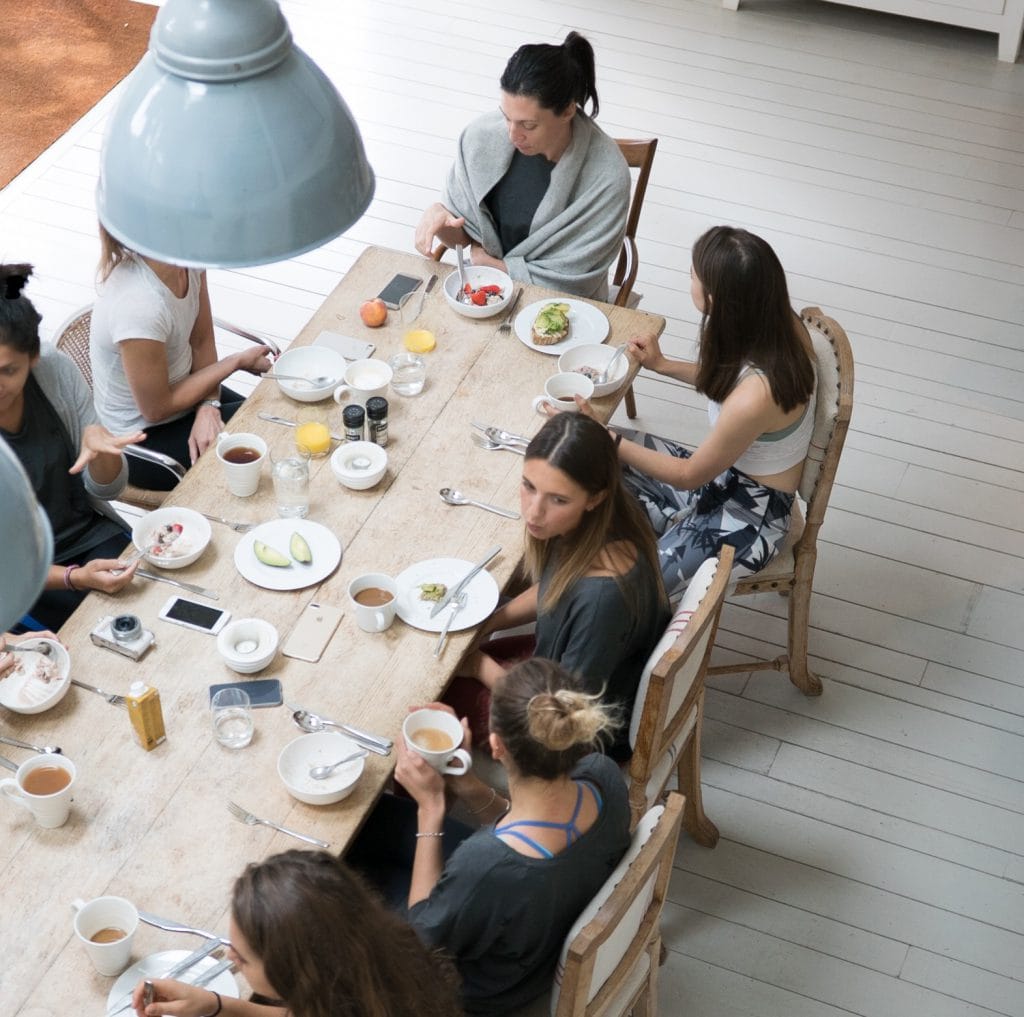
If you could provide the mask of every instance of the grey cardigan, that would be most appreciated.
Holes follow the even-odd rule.
[[[503,258],[512,279],[603,301],[608,295],[607,276],[609,267],[621,249],[630,196],[630,171],[617,145],[586,115],[578,111],[572,122],[572,141],[552,171],[549,187],[536,211],[528,236],[511,250],[502,252],[500,238],[483,200],[508,170],[515,150],[508,137],[500,110],[478,118],[467,127],[460,138],[456,161],[449,174],[444,199],[447,208],[466,219],[465,231],[492,256]]]

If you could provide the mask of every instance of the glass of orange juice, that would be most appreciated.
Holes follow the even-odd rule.
[[[435,348],[436,342],[434,334],[421,318],[421,314],[425,300],[425,294],[416,289],[402,298],[399,306],[402,326],[404,347],[412,353],[420,354],[429,352]]]
[[[295,444],[298,449],[306,451],[311,457],[318,458],[327,454],[331,447],[331,437],[327,417],[327,412],[324,408],[311,404],[303,404],[303,408],[298,417],[295,433]]]

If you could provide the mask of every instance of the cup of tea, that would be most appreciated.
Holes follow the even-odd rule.
[[[222,464],[229,491],[235,496],[246,497],[254,495],[258,487],[261,468],[267,453],[267,444],[259,435],[247,433],[230,434],[226,432],[221,432],[216,446],[217,456]]]
[[[560,372],[549,377],[545,383],[544,394],[534,398],[533,405],[535,412],[544,415],[547,407],[562,412],[576,412],[578,408],[574,397],[578,395],[589,400],[594,394],[594,384],[589,378],[577,372]]]
[[[29,810],[39,825],[45,828],[54,828],[62,826],[68,818],[76,769],[73,763],[63,755],[51,754],[38,754],[20,765],[14,777],[0,781],[0,792],[11,801]]]
[[[139,922],[138,910],[128,899],[115,896],[102,896],[87,902],[77,899],[72,902],[72,907],[76,912],[74,920],[74,930],[77,937],[82,942],[93,965],[100,974],[110,976],[120,974],[127,966],[131,957],[132,941]]]
[[[386,396],[393,374],[392,369],[384,362],[365,359],[348,364],[343,377],[344,383],[334,390],[333,397],[338,404],[357,403],[365,405],[369,398]]]
[[[386,630],[393,622],[397,606],[397,585],[391,577],[378,573],[369,573],[361,576],[351,581],[348,588],[349,599],[359,628],[368,632],[380,632]]]
[[[461,746],[464,733],[460,722],[452,713],[424,707],[409,714],[403,724],[403,735],[408,748],[422,757],[440,774],[466,774],[472,767],[472,758]],[[462,765],[451,765],[458,760]]]

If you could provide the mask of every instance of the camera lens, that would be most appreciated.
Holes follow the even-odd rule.
[[[124,614],[115,617],[110,625],[114,639],[121,643],[130,643],[139,637],[141,633],[141,622],[137,615]]]

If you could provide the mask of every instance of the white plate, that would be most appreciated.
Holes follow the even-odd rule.
[[[244,535],[236,546],[234,560],[239,573],[250,582],[265,589],[284,591],[297,590],[319,583],[333,572],[342,559],[342,545],[334,533],[321,524],[303,518],[280,518],[261,524]],[[291,537],[296,531],[306,540],[312,555],[312,564],[306,565],[293,561],[289,567],[268,566],[258,560],[253,549],[254,542],[258,540],[288,556]]]
[[[177,963],[185,959],[193,951],[181,949],[156,952],[133,964],[118,977],[108,994],[107,1009],[112,1008],[117,1001],[132,991],[137,983],[144,978],[161,978]],[[238,987],[235,977],[229,970],[225,970],[204,987],[228,997],[238,998]],[[220,962],[216,957],[207,956],[183,973],[182,980],[192,982],[200,975]],[[134,1017],[134,1011],[129,1008],[123,1011],[122,1017]]]
[[[408,624],[428,632],[440,632],[452,609],[448,605],[432,618],[428,615],[436,602],[420,600],[419,584],[433,582],[442,583],[450,588],[461,581],[476,563],[454,558],[436,558],[414,564],[403,571],[395,580],[398,588],[397,615]],[[450,628],[452,632],[474,627],[491,615],[498,602],[499,590],[494,579],[485,568],[467,586],[468,597],[466,605],[456,616]]]
[[[518,313],[514,322],[514,331],[522,343],[535,352],[557,356],[576,346],[584,344],[601,344],[610,331],[609,320],[603,312],[591,304],[571,298],[561,298],[538,301],[527,306]],[[532,326],[542,307],[552,303],[566,303],[570,309],[568,313],[570,327],[568,336],[557,344],[542,346],[534,344],[532,340]]]

